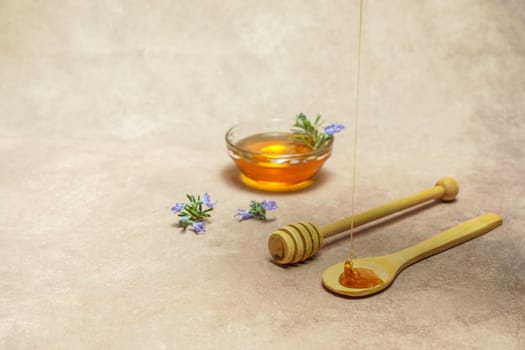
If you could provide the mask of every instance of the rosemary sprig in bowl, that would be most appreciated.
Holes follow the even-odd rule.
[[[318,129],[322,126],[322,117],[319,113],[312,123],[305,114],[301,113],[296,116],[295,123],[291,126],[291,131],[294,135],[294,138],[299,141],[304,143],[313,150],[316,150],[333,138],[333,134],[341,131],[346,127],[342,124],[331,124],[326,126],[322,131]]]

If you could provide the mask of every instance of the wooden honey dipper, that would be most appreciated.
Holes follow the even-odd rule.
[[[414,194],[388,203],[380,206],[344,219],[319,227],[312,223],[306,222],[300,222],[284,226],[271,234],[268,240],[268,248],[271,255],[276,262],[280,264],[290,264],[299,262],[307,259],[317,253],[323,243],[324,239],[359,226],[431,200],[439,199],[446,202],[453,201],[458,193],[459,189],[458,184],[455,179],[448,177],[443,177],[437,181],[435,186]]]

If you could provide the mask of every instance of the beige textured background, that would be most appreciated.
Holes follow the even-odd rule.
[[[408,349],[524,349],[525,341],[524,145],[525,75],[525,3],[520,0],[427,0],[365,1],[356,211],[360,211],[429,187],[443,174],[457,177],[461,190],[459,200],[451,204],[435,204],[360,231],[355,238],[357,256],[386,254],[408,246],[469,218],[491,211],[503,215],[504,225],[482,237],[410,267],[385,292],[370,298],[353,300],[335,296],[322,289],[321,274],[328,266],[344,259],[348,250],[347,236],[330,241],[315,259],[296,267],[281,268],[271,263],[265,249],[268,234],[282,225],[301,220],[323,224],[350,214],[353,131],[351,127],[337,138],[335,151],[314,187],[298,193],[274,195],[248,190],[240,185],[224,146],[223,135],[228,127],[241,120],[323,113],[329,121],[353,125],[358,1],[166,1],[59,1],[0,0],[0,311],[0,348],[7,349],[332,349],[367,348]],[[219,201],[206,234],[181,233],[169,208],[187,194],[208,192]],[[280,206],[272,222],[236,222],[232,216],[238,207],[246,207],[250,200],[276,199]]]

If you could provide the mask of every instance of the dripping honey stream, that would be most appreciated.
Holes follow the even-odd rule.
[[[364,268],[354,267],[352,261],[354,253],[354,243],[353,239],[355,226],[354,222],[357,170],[357,154],[358,138],[359,116],[360,84],[362,27],[363,15],[363,0],[359,0],[359,18],[358,41],[357,58],[356,81],[355,107],[354,124],[353,166],[352,184],[351,209],[350,236],[350,249],[346,261],[344,265],[344,269],[339,278],[339,283],[347,287],[360,288],[368,287],[382,283],[382,281],[373,271]]]

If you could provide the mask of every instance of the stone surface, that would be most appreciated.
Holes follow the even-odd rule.
[[[321,225],[351,214],[358,1],[58,1],[2,0],[0,8],[0,348],[9,349],[292,349],[388,348],[393,349],[522,349],[525,345],[525,240],[523,234],[525,210],[524,164],[525,6],[521,0],[428,0],[366,1],[364,7],[361,93],[355,211],[360,211],[432,186],[442,175],[456,176],[461,186],[458,200],[449,204],[431,204],[359,230],[354,241],[356,256],[380,255],[399,250],[463,221],[489,211],[504,216],[504,225],[488,234],[407,268],[387,291],[366,299],[346,299],[328,293],[320,283],[324,269],[345,258],[349,248],[347,234],[330,240],[315,259],[286,269],[272,264],[265,248],[268,234],[282,225],[303,220]],[[337,137],[334,153],[314,186],[299,193],[269,194],[247,189],[237,182],[237,173],[224,148],[225,129],[241,120],[293,116],[301,111],[307,114],[323,113],[328,121],[347,123],[348,129]],[[169,208],[187,194],[209,192],[218,202],[206,234],[181,233]],[[254,199],[276,199],[280,207],[269,222],[237,222],[232,215]]]

